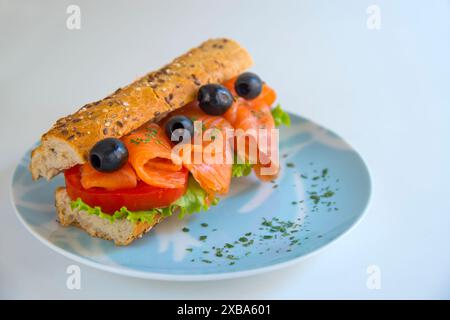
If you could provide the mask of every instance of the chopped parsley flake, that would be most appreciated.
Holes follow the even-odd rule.
[[[295,166],[295,164],[290,162],[285,165],[290,168],[296,167]]]
[[[320,207],[321,212],[333,212],[337,211],[336,202],[331,199],[339,189],[334,187],[323,185],[329,180],[329,169],[325,168],[321,170],[312,168],[310,173],[313,178],[308,179],[308,174],[304,173],[300,174],[300,177],[308,181],[303,182],[308,185],[306,191],[308,195],[307,198],[289,202],[293,205],[305,204],[296,208],[307,213],[301,218],[296,218],[292,221],[288,220],[283,220],[278,217],[263,218],[257,232],[246,232],[242,234],[234,240],[223,244],[223,246],[213,246],[206,250],[200,251],[205,255],[199,259],[193,259],[190,261],[201,261],[205,263],[216,263],[221,266],[224,259],[231,260],[227,265],[234,265],[237,260],[244,259],[254,251],[241,249],[245,248],[254,247],[260,255],[270,253],[291,252],[293,246],[301,246],[302,242],[312,238],[308,225],[308,221],[305,221],[311,213],[318,212]],[[278,243],[280,242],[284,243],[284,248],[269,246],[270,243]],[[206,242],[207,235],[199,236],[200,241]],[[287,163],[286,167],[294,167],[294,163]],[[208,227],[208,223],[201,223],[200,226],[204,227]],[[314,237],[320,238],[324,235],[314,235]],[[187,228],[183,228],[184,233],[190,230]],[[340,179],[333,179],[332,181],[337,183]],[[185,250],[192,252],[192,247]],[[274,188],[279,187],[275,183]],[[213,232],[218,229],[212,229]]]

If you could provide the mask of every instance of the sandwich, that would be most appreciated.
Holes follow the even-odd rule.
[[[74,113],[58,120],[41,138],[40,143],[31,153],[30,171],[33,179],[44,178],[48,180],[63,172],[66,184],[55,191],[55,203],[58,222],[63,226],[77,226],[92,236],[114,241],[115,245],[127,245],[147,232],[164,219],[176,213],[181,216],[207,210],[218,202],[221,195],[228,193],[232,177],[241,177],[254,172],[261,181],[275,180],[279,170],[278,158],[270,155],[268,150],[277,144],[277,136],[261,134],[262,130],[271,130],[281,124],[289,125],[289,116],[279,106],[273,107],[276,97],[275,92],[257,74],[245,71],[254,64],[249,53],[235,41],[228,39],[213,39],[205,42],[158,70],[147,74],[127,86],[118,89],[103,99],[85,105]],[[256,146],[256,156],[251,152],[250,147],[237,148],[238,140],[253,142]],[[240,137],[228,134],[237,129],[245,132]],[[262,136],[268,138],[262,143]]]

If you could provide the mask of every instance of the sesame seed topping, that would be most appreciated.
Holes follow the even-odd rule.
[[[111,125],[112,124],[108,121],[107,121],[103,124],[107,127]]]
[[[127,102],[123,102],[123,105],[128,106],[129,106],[129,103]]]
[[[108,113],[108,109],[104,108],[102,111],[106,113],[107,111]]]

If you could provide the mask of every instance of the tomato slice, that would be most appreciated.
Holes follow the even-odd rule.
[[[182,170],[186,177],[184,186],[180,188],[163,188],[151,186],[139,180],[137,186],[131,189],[107,190],[103,188],[99,188],[95,187],[87,189],[83,188],[81,184],[80,164],[65,171],[64,173],[68,195],[73,200],[80,198],[87,204],[93,207],[98,206],[106,213],[112,214],[124,206],[131,211],[149,210],[149,209],[166,207],[182,196],[186,190],[189,172],[185,169]]]

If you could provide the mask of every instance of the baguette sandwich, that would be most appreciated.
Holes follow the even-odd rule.
[[[58,220],[62,226],[77,226],[92,236],[114,241],[115,245],[127,245],[141,236],[166,217],[176,212],[182,216],[204,210],[217,203],[219,196],[228,193],[231,178],[249,174],[253,170],[262,181],[272,180],[277,176],[279,168],[277,160],[269,157],[267,152],[259,152],[256,157],[251,157],[248,147],[236,151],[236,136],[229,137],[228,132],[235,129],[250,130],[271,129],[281,123],[289,124],[289,118],[279,107],[271,108],[276,98],[275,92],[254,73],[245,72],[253,63],[249,53],[236,42],[229,39],[212,39],[189,51],[162,68],[148,74],[99,101],[87,104],[74,113],[58,120],[49,131],[42,136],[39,146],[32,151],[30,169],[33,180],[44,178],[49,179],[64,172],[66,186],[57,188],[54,196]],[[246,137],[256,143],[256,149],[261,150],[257,133]],[[215,161],[205,161],[206,156],[215,157]],[[272,168],[267,175],[263,171],[268,168]],[[275,139],[269,140],[268,144],[275,144]],[[192,161],[198,154],[201,160]]]

